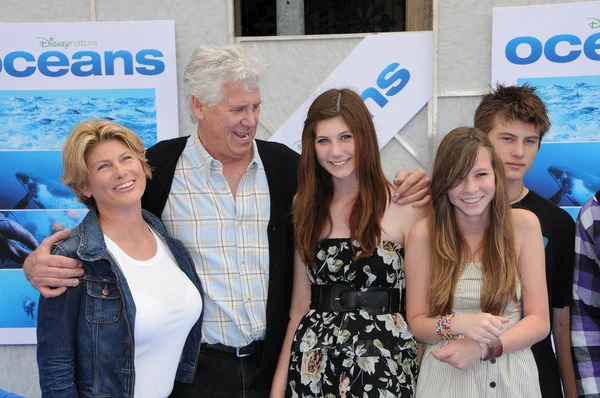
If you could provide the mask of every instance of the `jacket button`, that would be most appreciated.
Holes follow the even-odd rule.
[[[496,363],[496,359],[491,359],[490,362],[491,364],[495,364]]]
[[[496,387],[496,383],[495,382],[491,382],[490,385],[491,388],[495,388]]]

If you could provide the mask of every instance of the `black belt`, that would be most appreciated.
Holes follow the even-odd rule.
[[[220,343],[214,344],[202,343],[200,347],[208,350],[220,352],[234,355],[238,357],[244,357],[262,352],[263,340],[259,340],[253,342],[246,346],[242,347],[232,347],[224,345]]]
[[[313,284],[311,287],[311,304],[310,308],[324,312],[349,312],[358,309],[362,309],[372,315],[379,315],[400,312],[400,294],[399,289],[395,288],[374,287],[364,291],[356,291],[353,287],[339,284],[331,285],[317,285]]]

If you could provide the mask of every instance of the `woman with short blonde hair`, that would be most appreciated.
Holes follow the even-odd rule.
[[[75,126],[67,138],[63,148],[63,181],[89,209],[85,218],[68,237],[54,246],[52,253],[76,259],[82,263],[84,274],[79,286],[70,288],[57,298],[40,298],[37,334],[38,339],[37,354],[42,397],[91,396],[140,397],[165,397],[170,396],[175,379],[188,383],[192,383],[199,352],[202,303],[200,282],[191,259],[181,242],[171,238],[158,218],[142,209],[141,199],[151,172],[146,160],[142,140],[129,129],[107,120],[88,120]]]

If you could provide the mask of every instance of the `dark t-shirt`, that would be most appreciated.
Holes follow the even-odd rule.
[[[546,273],[551,325],[553,317],[553,309],[569,307],[572,299],[572,285],[574,258],[575,223],[568,213],[530,190],[522,200],[514,204],[512,208],[524,208],[534,213],[540,221],[545,248]],[[558,362],[552,347],[550,333],[546,338],[531,347],[538,367],[539,378],[543,398],[554,397],[563,397],[560,380]]]

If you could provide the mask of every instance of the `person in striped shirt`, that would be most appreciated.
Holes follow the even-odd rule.
[[[600,397],[600,391],[600,202],[600,190],[581,209],[576,224],[575,257],[575,265],[573,281],[573,300],[571,308],[571,336],[572,352],[574,357],[576,382],[579,397]]]

